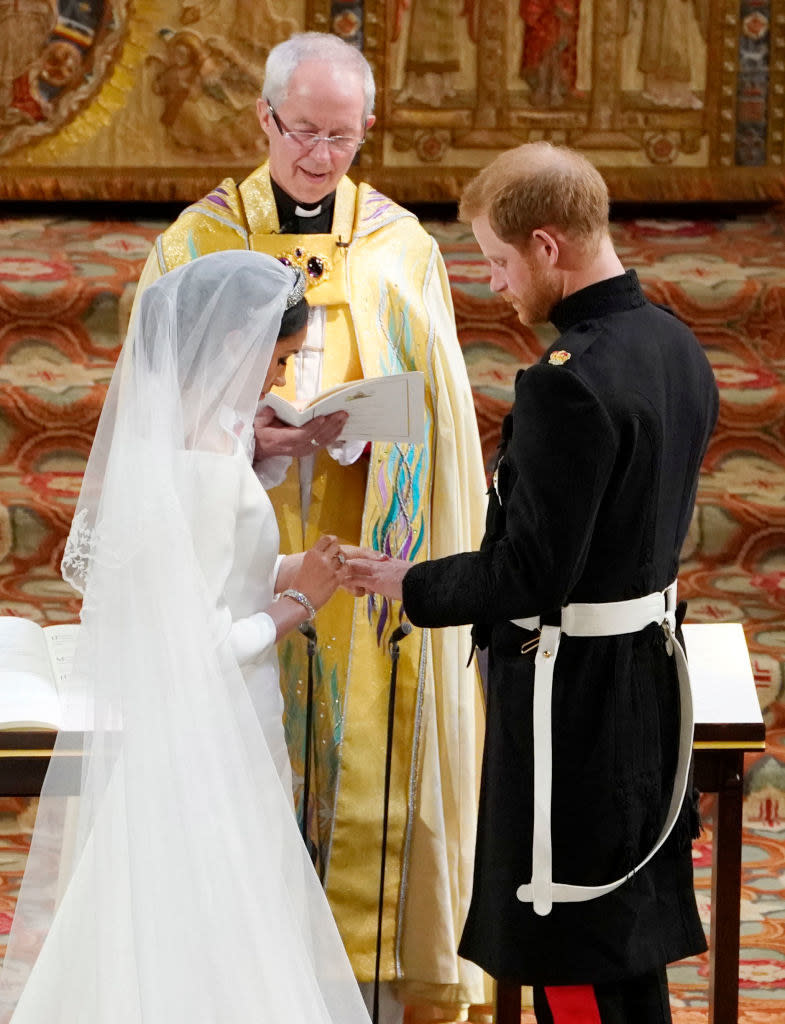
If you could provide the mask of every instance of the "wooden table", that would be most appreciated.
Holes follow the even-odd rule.
[[[0,730],[0,796],[26,797],[39,795],[51,757],[57,733],[51,730]],[[80,788],[81,758],[81,736],[74,734],[73,749],[69,752],[67,743],[62,749],[61,756],[70,758],[68,777],[64,779],[69,793],[78,793]]]
[[[742,626],[737,623],[722,624],[693,624],[684,626],[685,647],[689,658],[695,705],[694,763],[696,785],[701,791],[717,793],[712,850],[712,889],[710,943],[709,1024],[737,1024],[738,1013],[739,952],[744,754],[765,749],[765,730]]]
[[[765,749],[765,731],[742,626],[737,623],[684,625],[685,644],[689,660],[695,710],[694,754],[695,782],[700,790],[717,794],[712,853],[712,890],[710,939],[709,1024],[738,1024],[738,998],[743,782],[744,753]],[[495,1024],[521,1024],[521,988],[514,983],[498,982],[495,991]]]

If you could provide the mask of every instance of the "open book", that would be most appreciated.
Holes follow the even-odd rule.
[[[424,374],[419,371],[369,378],[337,385],[320,393],[303,407],[299,408],[277,394],[267,393],[262,404],[272,408],[279,419],[293,426],[302,426],[316,417],[344,410],[350,414],[339,440],[356,440],[410,443],[421,443],[424,439]]]
[[[66,715],[60,699],[59,692],[69,677],[73,662],[79,624],[66,624],[43,627],[28,619],[10,616],[0,616],[0,729],[58,729],[67,727]]]

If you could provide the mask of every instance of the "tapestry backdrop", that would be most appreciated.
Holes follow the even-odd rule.
[[[0,198],[194,199],[228,173],[240,177],[262,160],[265,150],[255,111],[266,55],[274,44],[303,28],[333,31],[366,52],[378,82],[377,124],[361,152],[355,172],[402,201],[456,199],[465,180],[494,153],[518,142],[543,138],[581,148],[604,170],[615,199],[752,199],[785,198],[785,0],[398,0],[0,0]]]

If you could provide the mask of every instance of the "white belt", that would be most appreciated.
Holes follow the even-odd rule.
[[[595,604],[570,604],[561,609],[561,626],[542,626],[535,659],[533,714],[534,786],[534,808],[531,882],[517,887],[517,898],[522,902],[531,902],[535,913],[545,916],[551,912],[553,902],[580,902],[600,897],[621,886],[650,861],[666,840],[677,819],[684,800],[690,767],[694,724],[692,698],[686,656],[675,635],[676,581],[663,591],[632,600]],[[561,634],[584,637],[617,635],[639,631],[653,623],[661,624],[666,633],[668,653],[676,657],[680,697],[680,737],[675,779],[668,812],[660,834],[649,854],[634,868],[622,877],[603,885],[585,886],[554,882],[552,876],[551,815],[552,763],[551,705],[554,668]],[[511,621],[516,625],[529,630],[541,628],[539,617]]]

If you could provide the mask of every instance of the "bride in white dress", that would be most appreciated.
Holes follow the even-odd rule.
[[[275,640],[327,600],[342,577],[336,540],[326,536],[305,556],[278,558],[278,532],[272,508],[249,463],[253,416],[260,395],[283,374],[286,356],[302,343],[297,334],[278,340],[282,316],[302,298],[302,284],[291,269],[260,253],[224,252],[203,257],[167,274],[144,293],[114,374],[93,446],[63,563],[64,576],[83,591],[82,624],[71,687],[65,695],[71,714],[84,713],[84,735],[59,736],[41,798],[35,832],[0,981],[0,1020],[23,1024],[368,1024],[366,1011],[327,903],[294,819],[275,652]],[[64,813],[76,781],[79,793],[75,826]]]

